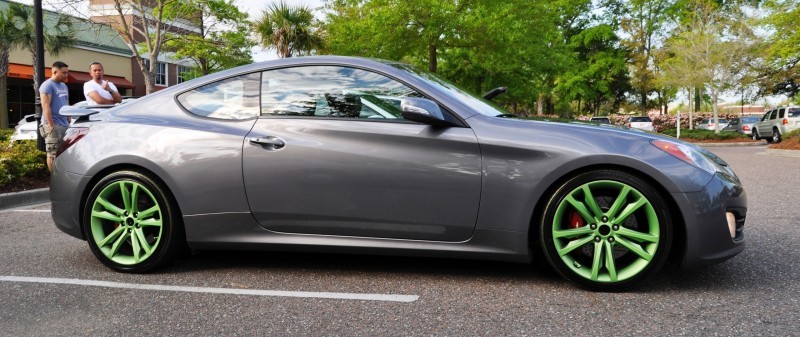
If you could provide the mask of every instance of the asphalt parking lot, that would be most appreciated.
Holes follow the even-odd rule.
[[[469,335],[510,336],[541,335],[661,335],[784,336],[797,335],[800,328],[800,214],[797,197],[800,186],[800,158],[766,155],[764,146],[750,147],[715,147],[710,149],[729,162],[742,179],[749,197],[745,252],[727,262],[698,270],[682,270],[669,266],[638,290],[626,293],[594,293],[581,290],[560,278],[546,266],[462,260],[261,252],[202,252],[153,274],[134,275],[112,272],[96,260],[85,243],[55,229],[46,204],[0,211],[0,334],[6,336],[78,336],[111,335],[133,336],[238,335],[366,336]]]

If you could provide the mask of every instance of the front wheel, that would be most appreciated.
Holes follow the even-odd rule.
[[[753,141],[761,140],[760,139],[756,130],[754,128],[751,135]]]
[[[672,226],[666,203],[655,189],[647,183],[628,173],[614,170],[598,170],[578,175],[560,186],[548,203],[540,227],[540,238],[545,257],[559,274],[585,288],[598,291],[617,291],[629,289],[642,282],[659,270],[668,256],[672,238]]]
[[[151,271],[173,260],[177,255],[185,240],[177,210],[171,203],[166,191],[147,175],[133,171],[117,171],[103,178],[95,185],[90,193],[85,205],[82,224],[91,250],[100,261],[108,267],[117,271],[139,273]]]

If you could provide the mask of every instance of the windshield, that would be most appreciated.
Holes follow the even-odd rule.
[[[414,75],[431,83],[440,91],[455,99],[460,101],[471,107],[481,114],[489,116],[507,116],[508,112],[504,109],[491,102],[481,98],[476,97],[468,92],[460,88],[456,85],[442,78],[435,74],[421,70],[406,64],[397,63],[393,63],[392,66],[399,69],[405,70]]]

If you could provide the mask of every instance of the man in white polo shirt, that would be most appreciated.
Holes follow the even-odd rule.
[[[98,62],[92,62],[90,65],[90,73],[93,79],[93,80],[84,83],[84,94],[88,104],[89,105],[114,104],[122,102],[122,97],[114,84],[103,79],[104,72],[102,64]]]

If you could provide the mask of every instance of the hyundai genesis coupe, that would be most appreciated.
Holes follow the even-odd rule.
[[[68,107],[61,111],[77,120],[68,130],[51,178],[52,215],[59,230],[86,241],[100,262],[117,271],[143,273],[162,267],[190,249],[299,250],[356,254],[384,254],[531,262],[540,253],[561,276],[587,289],[602,291],[627,290],[652,276],[668,261],[689,268],[721,262],[743,251],[747,199],[740,180],[725,161],[705,149],[664,136],[638,130],[588,123],[570,123],[510,118],[507,111],[428,72],[397,62],[334,56],[291,58],[252,64],[201,77],[115,107]]]

